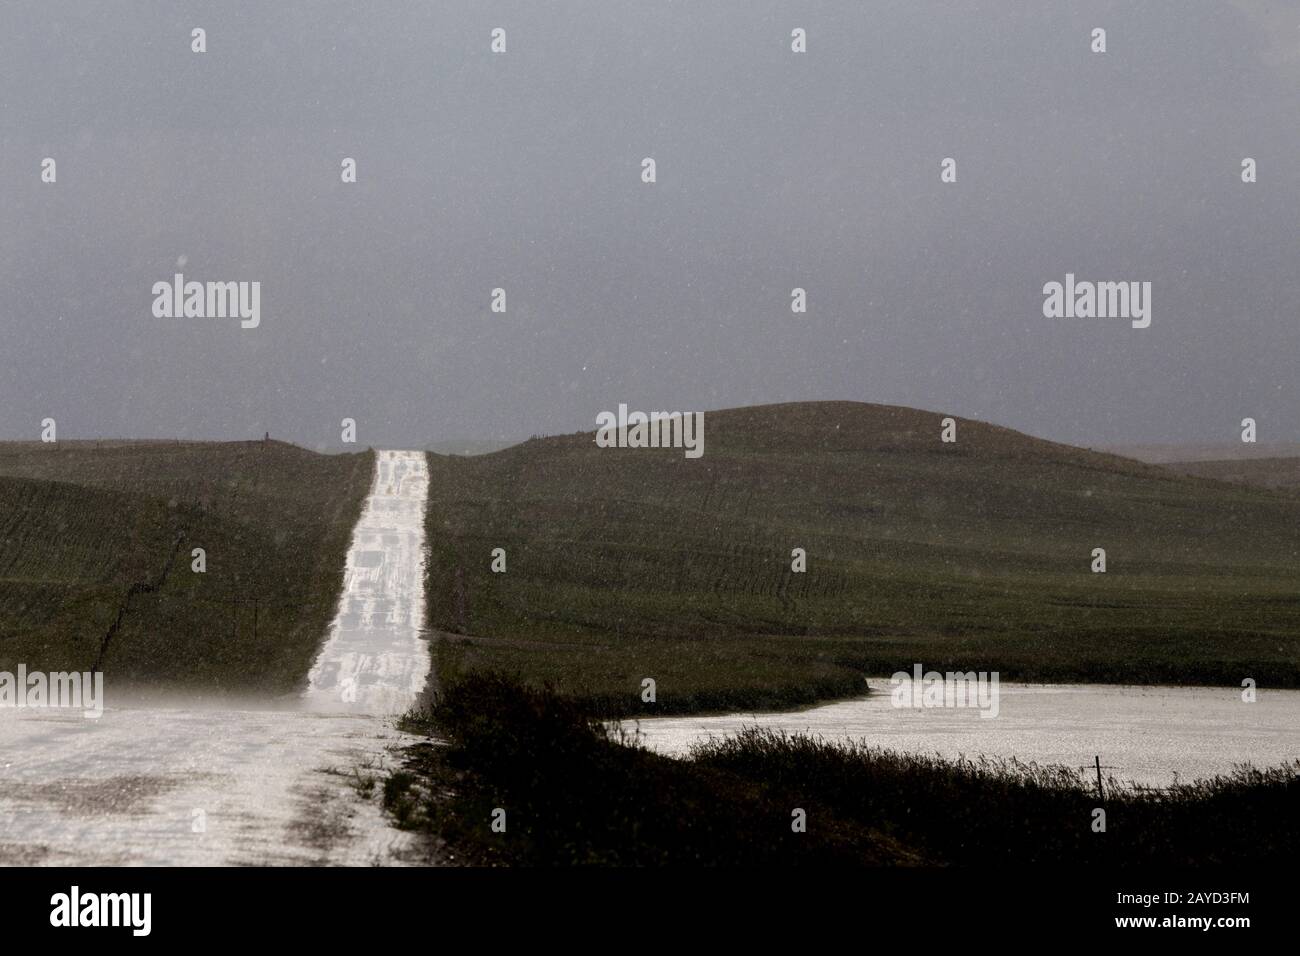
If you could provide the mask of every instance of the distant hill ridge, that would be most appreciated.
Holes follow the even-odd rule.
[[[1162,473],[1140,462],[1105,450],[1090,450],[1030,436],[1009,428],[945,413],[900,406],[846,401],[819,401],[772,404],[705,411],[706,454],[713,449],[732,451],[919,452],[1014,458],[1030,456],[1153,476]],[[594,443],[595,430],[534,438],[503,450],[537,455],[548,447],[559,449]],[[941,442],[942,422],[948,417],[956,422],[956,442]]]
[[[1224,443],[1151,444],[1138,444],[1103,446],[1101,450],[1147,462],[1159,464],[1209,461],[1233,461],[1259,459],[1300,458],[1300,443],[1260,443],[1228,442]]]

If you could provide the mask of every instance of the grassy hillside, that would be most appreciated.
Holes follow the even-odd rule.
[[[288,691],[302,681],[334,611],[350,534],[373,475],[372,453],[325,457],[284,443],[71,443],[55,445],[0,443],[0,670],[13,670],[21,661],[31,669],[103,669],[108,685],[147,681],[228,690]],[[206,550],[207,573],[191,571],[193,548]]]
[[[704,457],[687,461],[680,450],[597,449],[591,433],[538,439],[477,459],[430,457],[429,610],[432,626],[461,635],[440,642],[437,660],[445,678],[492,667],[593,698],[610,713],[644,713],[638,689],[646,676],[657,681],[656,712],[786,705],[861,691],[861,674],[927,666],[1001,671],[1003,678],[1236,684],[1249,675],[1264,685],[1300,686],[1300,502],[1288,495],[1178,475],[1155,466],[1038,440],[1003,428],[959,419],[956,444],[940,442],[940,415],[904,408],[833,402],[767,406],[707,413]],[[507,573],[490,572],[491,549],[507,549]],[[791,549],[807,549],[807,573],[791,573]],[[1089,570],[1096,546],[1107,549],[1107,574]]]

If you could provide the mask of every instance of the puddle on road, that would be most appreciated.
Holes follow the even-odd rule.
[[[28,720],[22,711],[0,711],[0,864],[33,862],[79,865],[322,864],[367,865],[418,862],[421,850],[412,836],[390,828],[378,802],[383,776],[396,762],[390,751],[418,739],[393,730],[389,718],[276,711],[108,709],[99,720],[69,719],[56,728],[50,720]],[[378,781],[364,797],[359,787],[368,776]]]

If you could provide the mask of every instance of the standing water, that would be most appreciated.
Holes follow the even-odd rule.
[[[623,724],[629,732],[639,729],[646,746],[667,755],[683,756],[693,743],[751,726],[820,735],[828,740],[862,740],[870,745],[949,758],[986,756],[1088,769],[1099,755],[1105,775],[1153,787],[1231,772],[1235,764],[1250,763],[1261,769],[1300,758],[1300,690],[1261,690],[1255,703],[1243,702],[1241,689],[1086,685],[1033,685],[1001,683],[998,716],[986,719],[974,708],[894,708],[890,682],[872,681],[867,698],[838,702],[798,712],[644,719]]]

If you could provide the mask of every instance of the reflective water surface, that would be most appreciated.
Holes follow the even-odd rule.
[[[625,722],[628,731],[639,728],[647,747],[671,755],[683,755],[694,742],[754,725],[817,734],[829,739],[863,739],[872,745],[949,757],[985,755],[1040,763],[1092,768],[1094,756],[1100,757],[1104,774],[1153,787],[1228,772],[1239,762],[1265,767],[1300,758],[1300,690],[1258,690],[1255,703],[1243,703],[1240,689],[1081,685],[1001,684],[999,716],[983,719],[975,709],[895,709],[891,704],[888,678],[869,680],[870,696],[796,712],[664,718]]]

